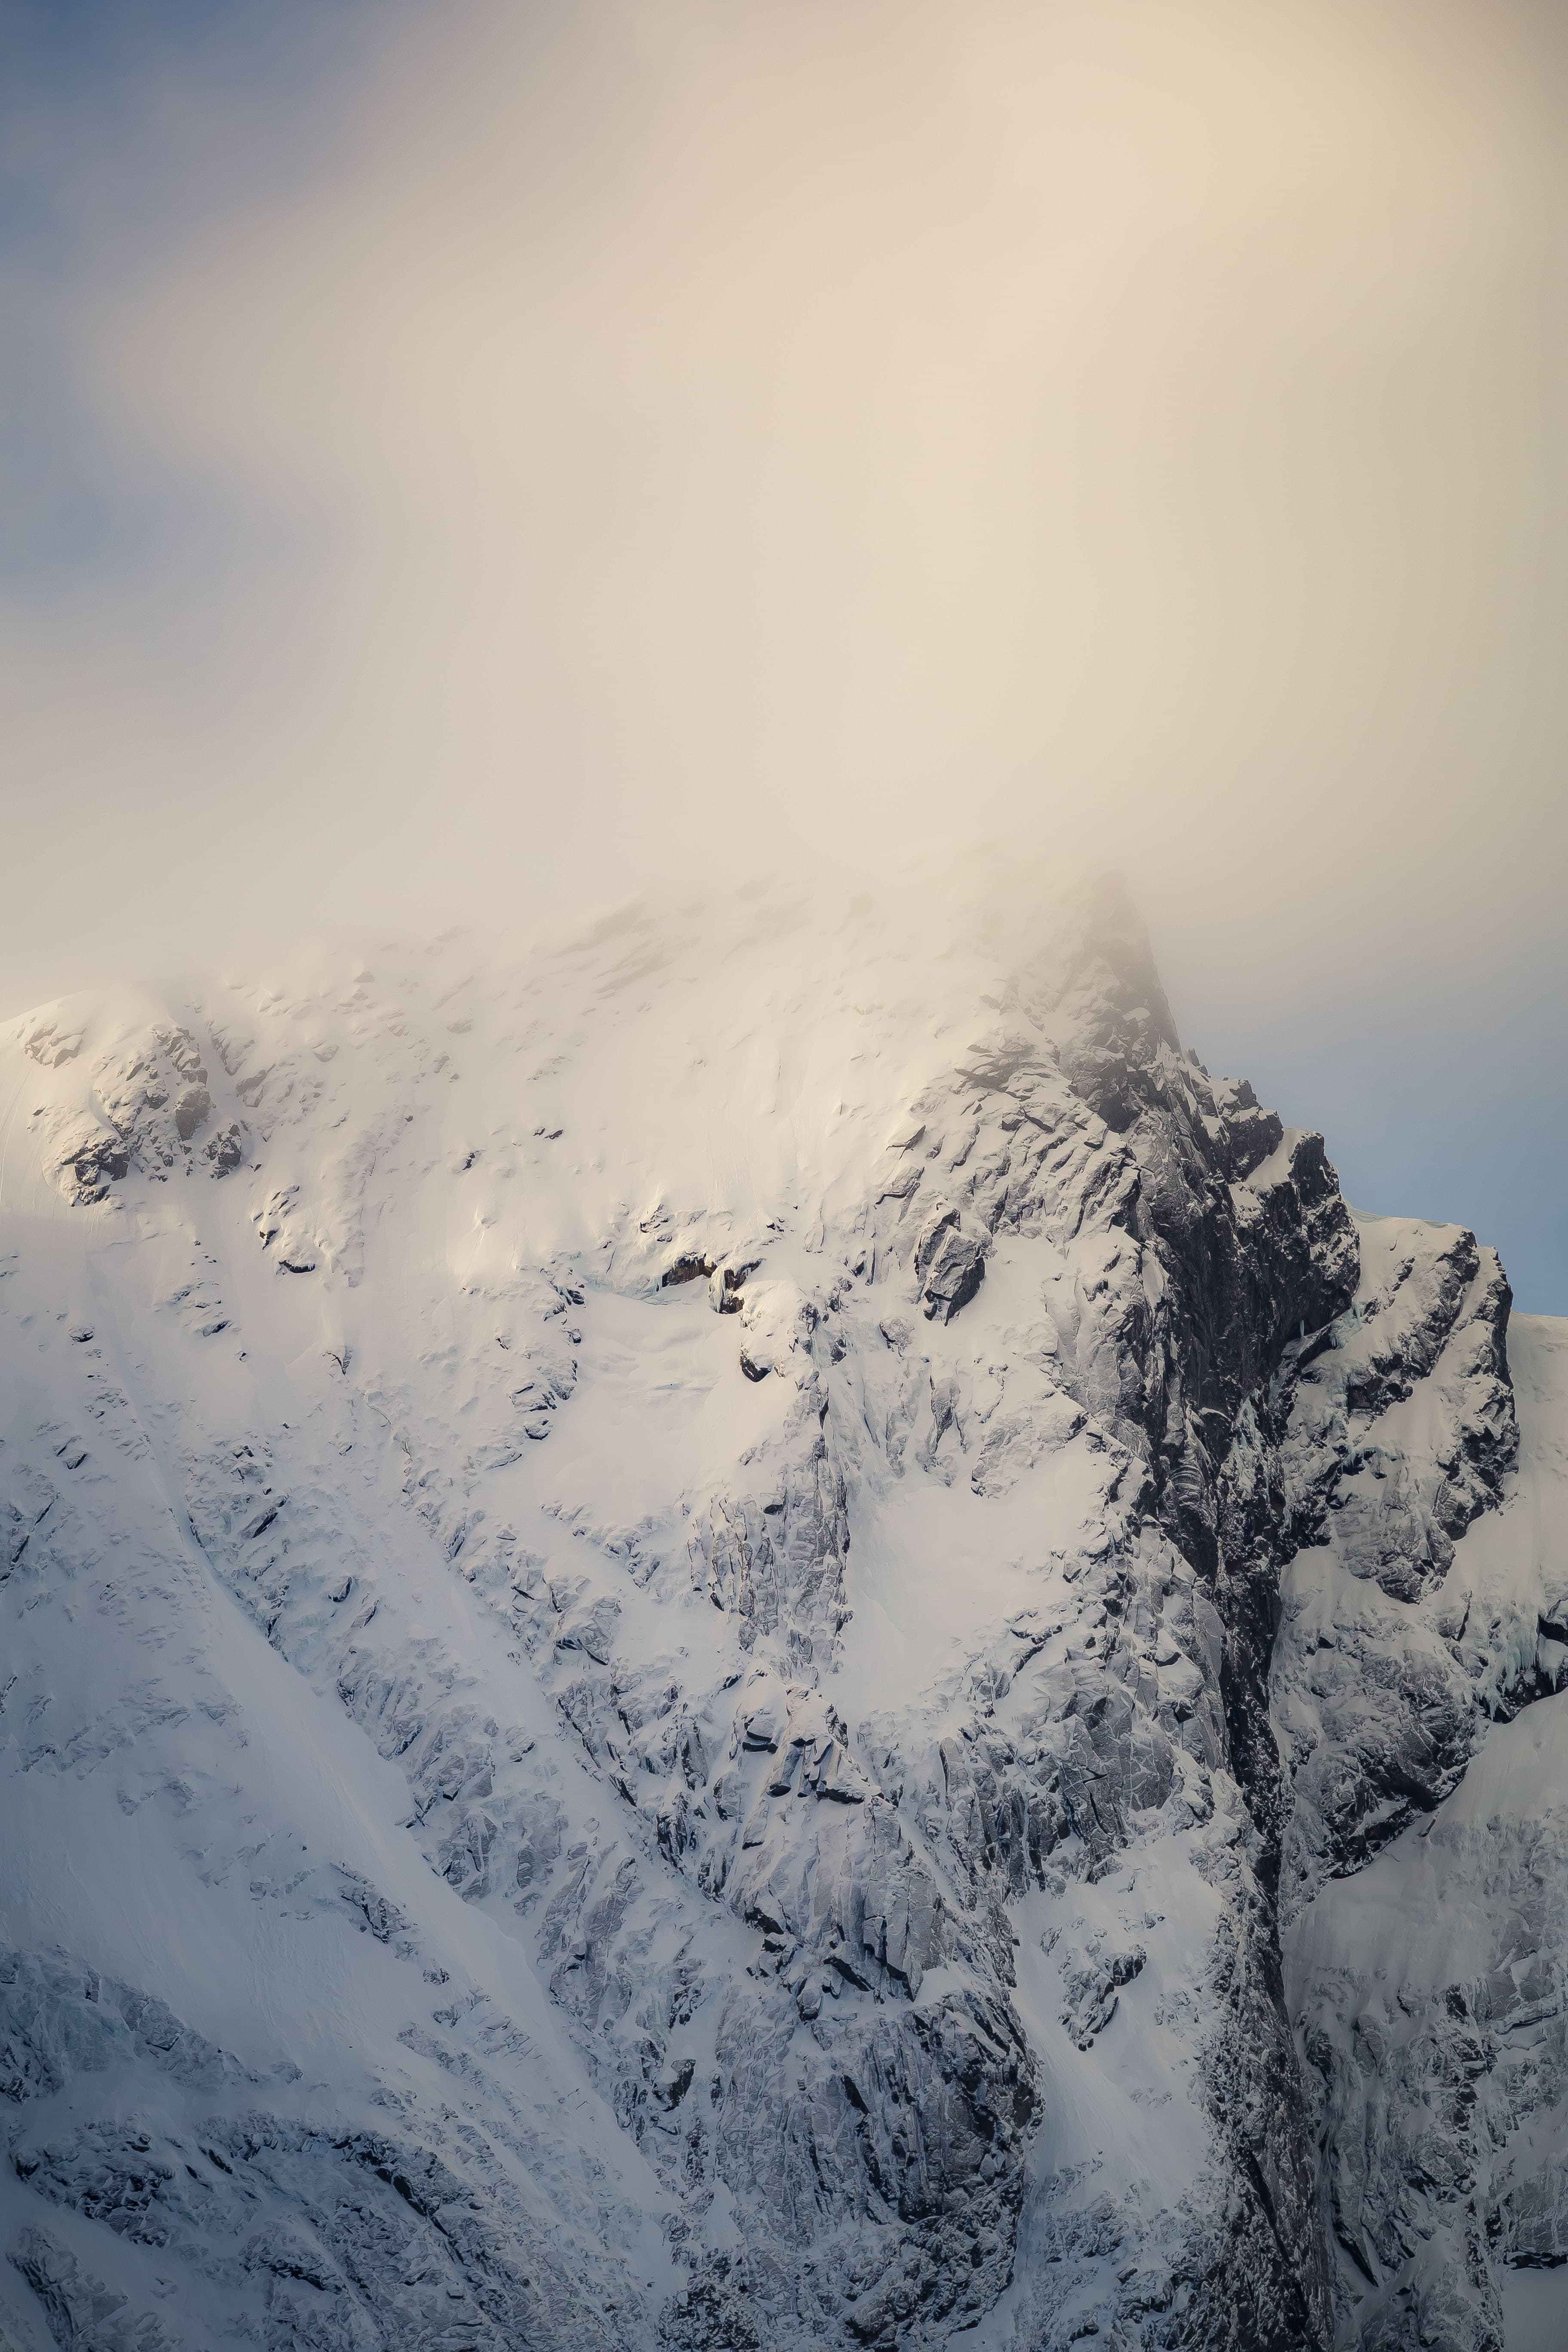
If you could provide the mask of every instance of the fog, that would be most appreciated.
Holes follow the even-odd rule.
[[[0,539],[6,1010],[115,972],[259,954],[324,930],[477,920],[554,929],[637,893],[816,864],[874,888],[907,857],[988,844],[1002,866],[1084,854],[1121,866],[1149,917],[1179,1017],[1210,1061],[1245,1054],[1264,1090],[1311,1081],[1288,1114],[1330,1126],[1335,1106],[1443,1137],[1485,1115],[1518,1142],[1552,1104],[1531,1154],[1561,1152],[1565,575],[1568,17],[1504,0],[610,0],[420,8],[238,5],[217,29],[171,5],[17,40],[0,125],[11,221],[0,251],[8,521]],[[1477,1210],[1454,1170],[1424,1198],[1369,1202],[1508,1222],[1506,1179],[1487,1160]]]

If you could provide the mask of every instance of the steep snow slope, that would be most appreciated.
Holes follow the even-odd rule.
[[[0,2324],[22,2345],[711,2346],[1066,2343],[1308,2346],[1361,2308],[1325,2259],[1325,2183],[1279,1975],[1282,1883],[1314,2102],[1349,2113],[1313,2038],[1323,1905],[1392,1864],[1412,1807],[1450,1805],[1486,1715],[1555,1681],[1552,1640],[1525,1644],[1529,1576],[1478,1546],[1529,1507],[1512,1502],[1506,1286],[1468,1235],[1352,1224],[1321,1149],[1184,1056],[1127,910],[1081,894],[942,914],[763,893],[620,919],[563,949],[484,960],[468,940],[151,999],[76,1000],[27,1016],[0,1048],[0,2089],[16,2102],[0,2193]],[[1345,1624],[1337,1677],[1318,1665],[1324,1609]]]

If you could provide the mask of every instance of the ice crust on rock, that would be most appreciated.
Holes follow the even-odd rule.
[[[25,2347],[1501,2347],[1514,2278],[1563,2259],[1563,1853],[1551,1794],[1568,1645],[1568,1344],[1528,1321],[1518,1415],[1496,1257],[1458,1229],[1352,1215],[1322,1148],[1183,1051],[1137,922],[1115,893],[1079,888],[1002,909],[883,908],[778,889],[684,911],[633,909],[567,945],[505,955],[463,937],[257,980],[49,1006],[0,1034],[7,1125],[0,1216],[0,2334]]]

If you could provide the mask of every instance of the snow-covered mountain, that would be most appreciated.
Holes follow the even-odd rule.
[[[1138,926],[1113,892],[1026,890],[965,909],[719,887],[700,903],[625,913],[563,948],[500,954],[468,938],[166,992],[68,999],[0,1035],[0,2346],[157,2352],[248,2344],[366,2352],[844,2347],[1363,2347],[1516,2352],[1568,2341],[1568,1816],[1558,1683],[1568,1678],[1568,1328],[1516,1318],[1497,1258],[1460,1230],[1351,1213],[1322,1149],[1183,1052]]]

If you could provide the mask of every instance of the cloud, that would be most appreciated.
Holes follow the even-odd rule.
[[[1427,956],[1444,924],[1477,961],[1552,923],[1563,856],[1562,301],[1562,32],[1550,11],[1424,0],[981,0],[961,11],[929,0],[590,0],[526,7],[459,0],[437,12],[364,10],[301,89],[160,52],[115,115],[61,113],[38,170],[70,186],[69,231],[9,278],[49,396],[43,509],[0,610],[16,837],[45,882],[8,992],[67,985],[60,926],[77,958],[189,954],[331,923],[500,914],[546,923],[667,879],[820,861],[874,878],[909,852],[975,843],[1117,858],[1193,972],[1237,960],[1275,988],[1281,920],[1365,970]]]

